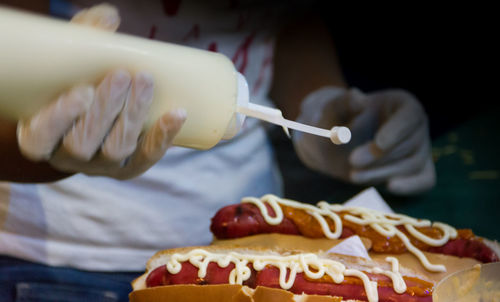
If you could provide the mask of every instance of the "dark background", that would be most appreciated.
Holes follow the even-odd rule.
[[[416,217],[442,221],[461,228],[471,228],[479,235],[500,240],[500,228],[498,224],[500,217],[500,147],[499,136],[500,130],[498,97],[496,92],[498,72],[494,65],[493,43],[498,35],[494,30],[491,7],[458,6],[440,8],[432,7],[364,7],[360,5],[349,7],[332,7],[328,1],[322,1],[320,10],[330,29],[338,54],[343,71],[349,85],[357,87],[366,92],[390,88],[402,88],[414,93],[424,106],[429,118],[434,160],[438,177],[436,187],[427,193],[408,197],[395,196],[386,191],[382,185],[376,187],[393,209]],[[272,128],[271,135],[285,183],[285,197],[311,203],[323,200],[343,202],[364,188],[339,182],[304,167],[293,152],[293,146],[280,129]]]
[[[323,15],[331,30],[345,75],[349,84],[360,87],[366,91],[395,87],[404,88],[414,93],[424,105],[431,121],[431,138],[436,138],[465,121],[494,108],[498,110],[498,102],[493,90],[499,85],[493,82],[498,78],[497,72],[493,65],[494,55],[493,44],[498,32],[494,33],[494,20],[489,14],[489,8],[472,6],[438,8],[434,7],[344,7],[342,13],[335,14],[335,9],[330,5],[324,4]]]

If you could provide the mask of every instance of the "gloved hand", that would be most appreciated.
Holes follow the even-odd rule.
[[[152,101],[154,84],[152,76],[145,72],[139,72],[132,76],[125,70],[119,69],[111,72],[96,86],[86,85],[74,87],[46,106],[29,118],[18,122],[17,136],[20,149],[23,155],[32,161],[48,161],[52,166],[61,171],[113,177],[119,179],[126,179],[142,174],[161,158],[180,129],[186,117],[186,112],[181,109],[169,112],[162,116],[145,134],[142,130]],[[119,19],[116,9],[108,5],[100,5],[84,11],[75,16],[72,22],[92,25],[107,30],[114,30],[118,27]]]
[[[297,121],[328,129],[335,125],[346,125],[352,131],[352,141],[345,145],[333,145],[328,139],[294,131],[293,140],[296,151],[304,163],[311,168],[344,181],[364,185],[373,185],[385,183],[388,190],[395,194],[405,195],[427,191],[435,185],[436,179],[434,165],[432,159],[427,117],[421,105],[414,96],[404,90],[388,90],[367,94],[355,89],[346,89],[334,87],[326,87],[312,93],[305,98]]]

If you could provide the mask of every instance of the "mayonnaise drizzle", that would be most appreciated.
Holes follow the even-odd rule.
[[[390,262],[392,267],[390,271],[383,270],[377,267],[374,268],[369,271],[371,272],[385,275],[391,279],[393,283],[393,288],[396,293],[401,294],[405,292],[407,288],[406,284],[404,280],[399,272],[399,263],[397,259],[398,258],[390,257],[386,257],[385,260],[389,262]]]
[[[368,225],[378,233],[385,237],[391,237],[396,236],[401,239],[408,251],[416,256],[424,267],[428,270],[434,272],[445,272],[447,268],[443,265],[436,265],[430,263],[421,250],[414,246],[406,235],[396,227],[402,224],[408,232],[415,238],[420,241],[431,246],[440,246],[457,237],[457,233],[456,229],[446,224],[437,222],[432,223],[428,220],[420,220],[401,214],[390,214],[362,207],[348,207],[338,204],[330,204],[324,201],[319,202],[316,206],[301,203],[296,201],[280,198],[274,195],[268,194],[259,199],[254,197],[247,197],[242,199],[242,203],[252,203],[258,207],[266,222],[271,225],[277,225],[282,222],[284,215],[280,205],[287,206],[303,210],[315,218],[321,227],[325,237],[332,239],[336,239],[340,237],[342,233],[342,221],[340,217],[337,213],[342,212],[348,212],[343,218],[359,225]],[[440,230],[443,235],[438,239],[432,238],[418,231],[415,227],[427,227],[431,226]],[[324,217],[330,218],[334,222],[335,228],[333,233]],[[273,209],[275,216],[271,217],[265,205],[266,202]]]
[[[344,281],[344,276],[350,276],[357,277],[362,280],[367,297],[369,302],[378,302],[377,282],[370,280],[366,274],[361,271],[353,269],[348,269],[341,263],[332,259],[322,258],[315,254],[309,253],[289,255],[282,255],[274,253],[257,254],[232,252],[226,253],[214,253],[201,249],[194,249],[184,254],[178,253],[173,254],[167,262],[166,267],[169,273],[174,274],[179,273],[182,267],[182,262],[188,261],[194,266],[198,268],[198,277],[203,278],[206,276],[208,264],[213,261],[220,267],[225,268],[232,262],[236,267],[230,272],[228,283],[233,284],[241,284],[251,277],[251,271],[247,264],[252,263],[254,269],[258,271],[262,270],[269,265],[280,269],[279,282],[281,288],[287,290],[293,286],[296,277],[298,273],[304,273],[309,279],[320,279],[326,274],[336,283],[340,283]],[[393,282],[398,278],[394,277]],[[395,275],[400,274],[396,271]],[[286,278],[289,271],[288,279]]]

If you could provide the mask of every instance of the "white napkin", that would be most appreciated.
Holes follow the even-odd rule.
[[[394,212],[378,192],[375,188],[371,187],[364,190],[359,193],[344,203],[345,206],[352,206],[363,207],[375,210],[386,213],[394,213]]]
[[[362,258],[371,259],[368,253],[359,236],[355,235],[344,240],[339,244],[331,248],[327,253],[333,253],[353,256],[362,257]]]
[[[394,212],[385,201],[375,188],[371,187],[364,190],[345,202],[344,205],[349,206],[363,207],[368,208],[386,213],[394,213]],[[352,236],[344,240],[339,244],[331,248],[328,252],[347,255],[361,257],[368,259],[370,259],[369,255],[359,236]]]

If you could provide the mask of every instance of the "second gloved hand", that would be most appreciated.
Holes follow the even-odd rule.
[[[427,191],[435,185],[436,177],[432,159],[427,117],[421,105],[414,96],[404,90],[389,90],[366,94],[356,89],[346,89],[334,87],[325,87],[310,94],[303,102],[301,114],[297,120],[303,123],[329,129],[335,125],[347,125],[352,131],[352,141],[345,145],[333,145],[329,140],[302,133],[295,132],[293,139],[298,155],[307,166],[326,174],[348,182],[365,185],[386,184],[388,190],[396,194],[411,194]]]

